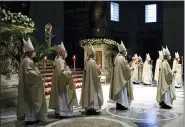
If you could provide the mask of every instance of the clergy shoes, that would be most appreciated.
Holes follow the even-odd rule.
[[[25,121],[25,125],[33,125],[39,123],[36,121]]]
[[[96,110],[94,109],[90,109],[86,111],[87,115],[100,115],[100,112],[96,112]]]
[[[116,103],[116,110],[124,111],[129,109],[125,107],[118,103]]]
[[[180,87],[174,86],[176,87],[174,88],[182,88]]]
[[[59,113],[56,113],[55,111],[55,117],[59,117]]]
[[[170,109],[173,108],[167,105],[163,102],[162,101],[159,105],[161,106],[161,108],[166,109]]]
[[[58,112],[57,114],[55,111],[55,117],[59,119],[63,119],[70,118],[65,116],[60,116]]]

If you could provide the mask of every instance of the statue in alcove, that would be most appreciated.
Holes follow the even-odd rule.
[[[45,40],[49,46],[51,46],[51,42],[52,38],[56,35],[53,35],[52,30],[53,28],[51,24],[49,23],[45,25]]]

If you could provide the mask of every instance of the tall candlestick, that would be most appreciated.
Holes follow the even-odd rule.
[[[74,70],[73,70],[75,73],[75,66],[76,56],[74,55],[72,59],[73,59],[74,65]]]
[[[47,57],[45,56],[43,60],[44,62],[44,88],[46,84],[45,79],[46,75],[45,77],[46,73],[46,69]]]

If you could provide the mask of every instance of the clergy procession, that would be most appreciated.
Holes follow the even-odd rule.
[[[23,39],[25,52],[21,61],[19,75],[18,95],[17,118],[19,120],[25,120],[25,122],[29,124],[41,122],[47,120],[47,108],[55,110],[55,116],[62,119],[67,118],[71,118],[73,115],[73,110],[74,106],[81,106],[85,111],[87,115],[100,115],[100,110],[104,103],[104,99],[102,85],[101,80],[101,68],[97,64],[95,60],[96,58],[96,53],[92,45],[87,45],[81,47],[87,51],[87,58],[85,58],[85,61],[83,73],[82,90],[80,100],[78,103],[76,91],[75,90],[75,84],[72,77],[72,72],[69,67],[65,60],[67,57],[67,52],[63,42],[59,45],[54,45],[57,53],[53,64],[54,70],[52,77],[51,94],[48,108],[46,102],[44,88],[42,77],[40,71],[34,63],[33,58],[37,55],[31,41],[29,37],[27,41]],[[175,52],[175,57],[171,68],[169,62],[172,56],[167,46],[166,47],[162,47],[161,51],[158,51],[159,57],[156,62],[155,71],[153,75],[153,61],[148,52],[146,55],[145,62],[138,54],[134,54],[130,63],[127,59],[127,50],[123,42],[121,40],[121,44],[117,43],[118,51],[119,52],[113,61],[113,65],[111,73],[111,78],[109,94],[109,99],[113,102],[115,102],[116,110],[122,111],[129,110],[130,107],[135,95],[133,91],[133,84],[140,85],[144,85],[151,86],[155,81],[157,85],[157,91],[156,100],[160,106],[164,109],[171,109],[173,106],[173,102],[176,98],[175,90],[182,87],[183,83],[182,76],[182,66],[178,52]]]

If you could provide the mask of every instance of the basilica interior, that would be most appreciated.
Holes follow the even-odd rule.
[[[0,121],[2,127],[25,127],[24,120],[18,120],[16,115],[17,105],[20,61],[24,52],[22,46],[23,45],[22,38],[29,36],[36,50],[36,56],[34,60],[40,71],[44,82],[44,88],[47,105],[49,107],[50,96],[51,92],[53,70],[54,70],[53,62],[57,54],[54,49],[54,45],[58,45],[63,42],[67,52],[66,62],[71,70],[77,96],[78,104],[80,101],[83,78],[83,74],[87,52],[82,47],[82,45],[92,44],[96,53],[95,62],[101,69],[101,84],[103,91],[103,106],[99,110],[100,114],[89,116],[84,113],[85,111],[80,105],[73,107],[73,117],[62,119],[55,118],[55,110],[48,108],[48,117],[46,121],[38,124],[28,125],[31,127],[181,127],[185,126],[184,119],[184,64],[183,58],[184,54],[184,1],[93,1],[12,1],[0,1],[0,67],[1,81],[0,85],[1,90],[0,95]],[[136,54],[140,56],[144,62],[146,58],[146,54],[149,53],[152,63],[152,82],[149,86],[141,82],[132,82],[133,88],[133,94],[134,98],[129,109],[125,111],[117,111],[115,102],[109,99],[109,95],[111,78],[111,74],[114,58],[118,52],[117,43],[121,43],[122,40],[127,50],[127,56],[128,62],[131,62],[134,55]],[[176,52],[178,52],[182,69],[181,77],[182,79],[182,86],[179,88],[175,88],[176,100],[174,100],[172,109],[161,109],[156,99],[158,85],[154,78],[156,65],[159,55],[158,51],[163,50],[161,49],[167,45],[172,57],[168,64],[172,67]]]

